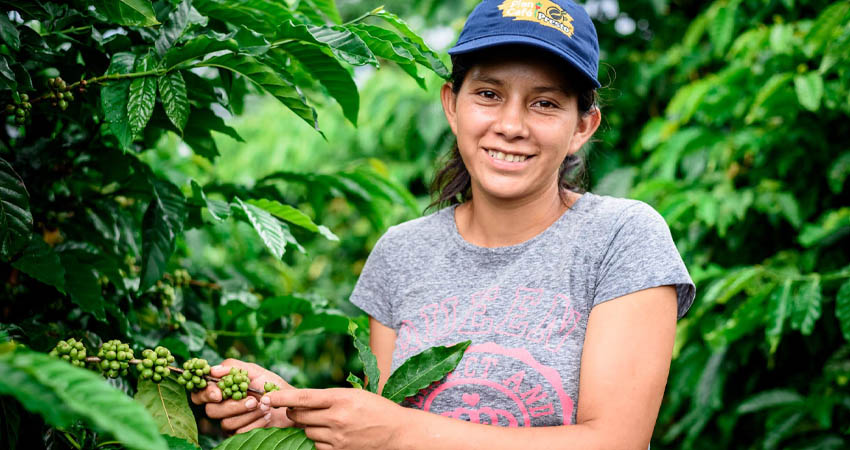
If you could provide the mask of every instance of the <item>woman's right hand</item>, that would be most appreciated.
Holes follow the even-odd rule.
[[[215,383],[208,383],[207,388],[199,392],[191,394],[192,402],[199,405],[204,404],[206,413],[210,418],[221,419],[221,428],[227,432],[243,433],[259,427],[278,427],[283,428],[293,426],[293,422],[287,417],[285,408],[261,408],[257,397],[249,393],[248,397],[239,401],[231,400],[222,401],[222,392]],[[246,370],[251,381],[250,387],[263,391],[265,382],[272,382],[281,389],[292,389],[294,388],[276,374],[256,364],[248,363],[234,359],[227,359],[220,364],[212,368],[210,375],[217,378],[227,375],[232,367]]]

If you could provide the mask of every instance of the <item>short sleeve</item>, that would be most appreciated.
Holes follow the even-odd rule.
[[[682,318],[693,303],[695,296],[695,286],[673,241],[669,228],[661,215],[646,203],[638,202],[624,209],[617,222],[600,264],[593,300],[593,306],[638,291],[658,286],[673,285],[676,289],[678,297],[678,318]]]
[[[392,268],[387,264],[387,257],[389,242],[388,232],[380,238],[369,255],[352,293],[350,297],[350,302],[357,306],[370,316],[374,318],[384,325],[393,328],[392,300],[388,274]]]

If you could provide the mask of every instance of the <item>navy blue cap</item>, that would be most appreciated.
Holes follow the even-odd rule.
[[[570,0],[536,0],[532,1],[512,0],[483,0],[472,12],[466,22],[456,45],[448,51],[449,55],[458,55],[497,46],[511,44],[523,44],[542,48],[560,57],[573,66],[597,88],[601,86],[597,79],[599,56],[598,38],[595,27],[587,12],[580,6]]]

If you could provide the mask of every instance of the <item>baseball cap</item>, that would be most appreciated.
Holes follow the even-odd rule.
[[[597,79],[599,54],[598,36],[592,21],[584,9],[571,0],[536,0],[532,1],[512,0],[485,0],[478,4],[467,19],[456,45],[447,52],[451,55],[457,55],[508,44],[524,44],[541,48],[554,54],[576,68],[596,88],[602,86]]]

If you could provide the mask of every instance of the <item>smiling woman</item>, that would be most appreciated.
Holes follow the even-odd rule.
[[[661,216],[645,203],[582,192],[564,177],[577,166],[576,152],[594,135],[602,117],[595,100],[598,48],[595,28],[584,10],[570,0],[529,2],[485,0],[472,12],[453,50],[453,77],[441,90],[442,106],[458,142],[447,165],[434,180],[436,205],[445,206],[434,213],[390,228],[373,248],[350,299],[370,316],[371,344],[381,375],[379,390],[393,371],[426,348],[472,341],[455,372],[397,405],[371,393],[353,389],[317,390],[283,390],[266,395],[260,405],[269,424],[301,426],[319,449],[382,449],[647,448],[667,381],[677,319],[686,313],[694,299],[694,286]],[[228,419],[236,429],[263,413]],[[212,405],[206,408],[217,414],[229,407]],[[219,416],[244,413],[245,407]]]

